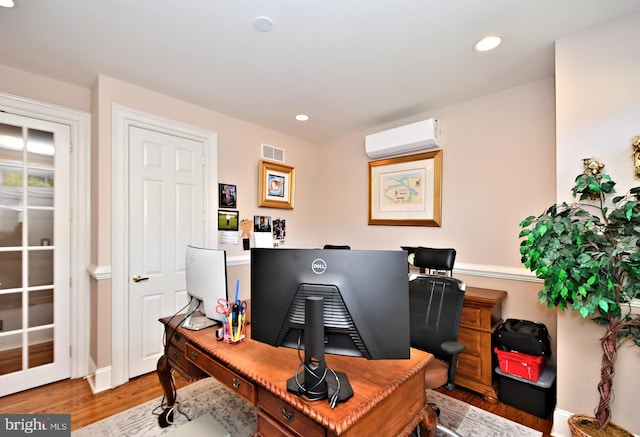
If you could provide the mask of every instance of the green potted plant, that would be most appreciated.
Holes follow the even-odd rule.
[[[612,424],[610,404],[616,354],[621,344],[628,339],[640,347],[640,315],[633,313],[629,303],[640,295],[640,187],[631,188],[625,195],[615,196],[615,183],[610,176],[601,172],[604,165],[596,159],[584,159],[585,171],[577,176],[572,192],[576,202],[551,205],[542,215],[526,217],[520,224],[520,250],[522,264],[545,282],[538,295],[539,301],[552,307],[577,311],[584,318],[590,317],[594,322],[603,326],[604,334],[600,340],[603,352],[600,380],[598,387],[600,398],[592,425],[586,415],[570,419],[569,424],[575,435],[594,435],[577,433],[575,427],[582,425],[606,429],[609,436],[618,427]]]

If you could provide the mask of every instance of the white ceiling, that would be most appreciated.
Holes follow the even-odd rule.
[[[15,9],[0,8],[0,64],[35,73],[90,88],[100,74],[158,91],[226,114],[318,143],[353,132],[366,130],[441,107],[553,75],[555,39],[640,10],[640,0],[231,0],[17,0]],[[494,52],[476,53],[470,48],[476,40],[490,32],[502,35],[505,42]],[[252,24],[259,15],[273,19],[273,29],[266,33],[257,31]],[[293,120],[297,113],[308,113],[310,120],[303,123]]]

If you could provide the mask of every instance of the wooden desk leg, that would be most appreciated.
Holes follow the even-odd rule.
[[[434,410],[428,403],[409,424],[405,428],[399,435],[399,437],[406,437],[412,434],[416,427],[420,426],[420,435],[424,437],[431,437],[435,436],[438,418]]]
[[[162,429],[168,427],[173,421],[173,407],[176,399],[171,375],[171,369],[167,355],[162,355],[158,361],[156,371],[166,399],[166,406],[163,412],[159,415],[158,420],[159,425]]]
[[[435,410],[428,403],[424,411],[425,414],[422,415],[422,419],[420,423],[421,436],[435,436],[438,419]]]

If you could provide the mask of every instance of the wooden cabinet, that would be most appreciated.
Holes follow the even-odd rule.
[[[456,384],[482,394],[484,398],[492,402],[498,402],[496,382],[494,380],[494,371],[495,365],[492,346],[493,332],[502,321],[501,310],[502,303],[507,296],[505,291],[471,287],[467,287],[466,290],[458,337],[458,341],[465,345],[465,349],[459,356],[458,367],[455,380]]]

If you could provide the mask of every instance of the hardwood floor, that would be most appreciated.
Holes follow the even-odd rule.
[[[131,380],[127,383],[113,389],[93,394],[88,382],[84,379],[69,379],[0,398],[0,413],[7,414],[15,413],[30,414],[71,414],[72,431],[155,398],[161,397],[163,393],[156,374],[151,373]],[[182,387],[188,383],[185,379],[177,375],[175,379],[177,387]]]
[[[163,394],[155,372],[133,379],[124,385],[93,395],[87,381],[83,379],[66,380],[1,398],[0,399],[0,413],[7,414],[15,413],[32,414],[71,414],[72,431],[152,399],[161,397]],[[458,388],[452,393],[442,389],[437,391],[542,432],[544,437],[550,437],[551,418],[543,419],[502,403],[492,404],[486,401],[480,396],[464,389]],[[189,383],[177,374],[176,385],[181,388]]]

